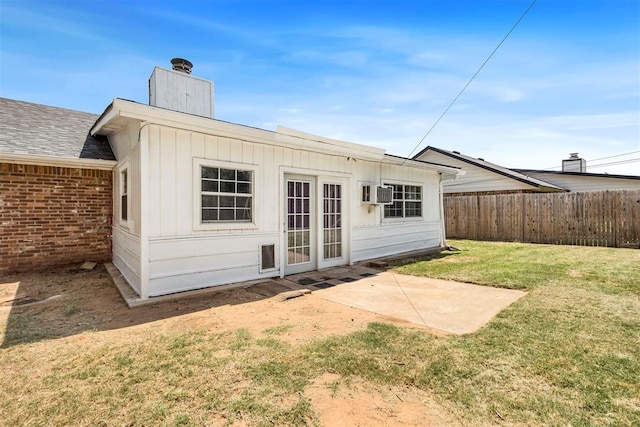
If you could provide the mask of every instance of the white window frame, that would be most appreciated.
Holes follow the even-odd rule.
[[[118,208],[117,212],[118,224],[128,227],[131,221],[131,177],[129,163],[127,160],[118,170]],[[125,194],[127,199],[126,204],[127,219],[123,218],[122,213],[123,204],[122,199]]]
[[[411,216],[409,217],[405,216],[405,209],[404,202],[409,201],[417,201],[417,199],[402,199],[403,203],[403,211],[401,217],[385,217],[385,206],[381,205],[381,214],[383,222],[416,222],[424,220],[425,198],[425,188],[422,183],[410,182],[403,182],[391,180],[382,180],[383,184],[381,185],[396,185],[394,186],[403,185],[403,195],[404,193],[404,187],[408,186],[419,187],[420,189],[420,197],[419,201],[421,202],[420,212],[420,216]],[[395,195],[395,189],[394,194],[393,201],[396,202]]]
[[[258,228],[257,215],[258,213],[256,207],[257,203],[256,180],[259,168],[255,165],[235,162],[220,161],[198,158],[193,158],[193,199],[192,203],[193,207],[193,230],[198,231],[225,230],[241,230],[245,229],[254,230]],[[223,221],[202,223],[202,213],[201,198],[202,194],[201,187],[201,167],[205,167],[231,169],[251,172],[252,176],[251,187],[251,221],[244,222],[238,221]]]

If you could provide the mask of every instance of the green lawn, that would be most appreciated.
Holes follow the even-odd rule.
[[[315,425],[318,420],[303,390],[316,378],[327,372],[341,375],[333,387],[349,387],[349,378],[357,377],[377,384],[415,387],[427,391],[466,425],[595,426],[640,426],[640,254],[638,250],[462,241],[449,242],[460,249],[392,266],[396,272],[528,290],[528,295],[512,305],[479,332],[461,336],[436,336],[421,329],[403,328],[383,323],[370,323],[365,330],[294,345],[280,339],[289,331],[287,326],[266,330],[258,337],[243,329],[228,334],[200,330],[139,336],[118,344],[97,344],[81,349],[60,346],[56,340],[33,342],[0,349],[4,383],[0,391],[0,414],[8,425],[204,425],[214,412],[230,425],[241,418],[253,425]]]
[[[463,251],[444,252],[433,257],[394,267],[396,272],[471,282],[481,284],[529,290],[529,295],[501,313],[493,322],[475,334],[439,340],[438,346],[444,348],[441,357],[431,356],[420,378],[445,398],[451,406],[464,413],[469,419],[488,420],[498,414],[509,422],[545,425],[640,425],[640,254],[639,250],[469,241],[452,241],[449,243]]]

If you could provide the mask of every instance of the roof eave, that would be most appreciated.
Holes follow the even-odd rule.
[[[454,174],[457,176],[463,176],[466,172],[460,168],[454,166],[444,165],[436,163],[417,160],[388,154],[384,154],[384,158],[387,163],[395,164],[400,166],[409,165],[426,169],[436,170],[445,173]]]
[[[52,156],[45,156],[26,154],[19,154],[0,152],[0,162],[21,164],[75,168],[87,169],[112,170],[118,161],[110,160],[79,158],[58,157]]]

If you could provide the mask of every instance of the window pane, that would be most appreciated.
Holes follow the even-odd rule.
[[[251,208],[252,205],[251,202],[252,199],[249,197],[236,197],[236,207],[249,208]]]
[[[202,221],[204,222],[208,222],[217,221],[218,219],[218,210],[216,209],[202,209]]]
[[[247,182],[251,182],[251,172],[249,171],[244,171],[238,170],[237,173],[237,179],[238,181]]]
[[[218,177],[218,168],[204,167],[203,165],[201,168],[201,176],[202,178],[206,178],[217,179]]]
[[[220,196],[219,201],[220,199],[220,207],[234,207],[235,205],[235,198],[232,196]]]
[[[231,221],[235,220],[234,209],[220,209],[220,213],[219,215],[220,221]]]
[[[225,193],[235,193],[235,182],[231,182],[221,181],[220,184],[220,192]]]
[[[218,181],[202,180],[202,191],[209,192],[218,192]]]
[[[239,182],[237,185],[237,193],[239,193],[250,194],[251,192],[251,185],[252,184],[248,183]]]
[[[227,169],[220,169],[220,179],[225,180],[235,181],[236,179],[236,172],[235,170]]]
[[[417,217],[421,216],[421,209],[422,203],[420,202],[406,202],[405,209],[405,216],[408,217]]]
[[[127,194],[128,192],[128,172],[125,168],[125,170],[123,170],[121,174],[122,184],[122,192],[123,194]]]
[[[124,221],[128,220],[128,197],[126,194],[121,196],[121,219]]]
[[[236,219],[240,221],[251,221],[251,210],[249,209],[238,209],[237,212],[237,217]]]
[[[218,196],[204,195],[202,197],[202,207],[218,207],[219,205]]]

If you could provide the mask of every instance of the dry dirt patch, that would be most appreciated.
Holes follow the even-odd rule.
[[[245,289],[230,290],[130,309],[124,303],[103,266],[87,271],[72,267],[0,277],[0,338],[3,344],[0,353],[20,344],[24,357],[46,366],[59,348],[77,348],[77,352],[89,351],[107,343],[115,345],[139,342],[154,336],[192,330],[209,331],[214,333],[231,332],[244,328],[254,336],[266,336],[270,331],[279,330],[278,339],[294,344],[301,344],[317,338],[363,330],[369,322],[389,322],[400,326],[417,327],[412,324],[329,301],[313,293],[283,302],[276,297],[268,298]],[[386,388],[357,379],[346,381],[326,373],[317,378],[305,392],[323,425],[451,425],[453,418],[427,394],[421,390]],[[19,304],[27,299],[29,303]]]

